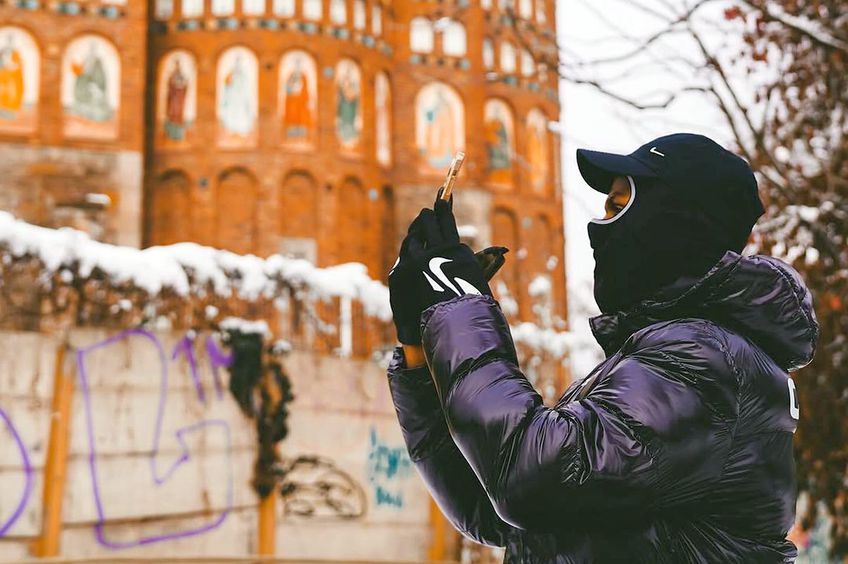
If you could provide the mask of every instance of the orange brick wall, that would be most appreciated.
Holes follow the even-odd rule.
[[[42,56],[37,128],[30,134],[0,133],[0,159],[4,173],[0,179],[0,206],[29,221],[53,227],[70,223],[79,228],[71,218],[55,213],[56,206],[85,208],[85,196],[90,193],[105,194],[112,200],[107,209],[79,209],[79,218],[88,217],[92,223],[101,223],[95,235],[105,240],[132,245],[140,245],[141,199],[143,171],[142,152],[144,139],[145,73],[147,62],[147,7],[145,2],[130,1],[124,6],[112,6],[117,12],[117,17],[104,17],[97,10],[108,5],[96,1],[76,3],[82,13],[71,15],[58,13],[53,3],[44,3],[32,10],[15,7],[9,2],[0,6],[0,25],[20,26],[34,37]],[[62,56],[67,44],[82,34],[99,34],[117,47],[121,63],[120,106],[117,140],[101,141],[66,138],[63,133],[60,94]]]
[[[366,264],[372,276],[384,279],[407,225],[422,206],[430,204],[443,174],[421,175],[415,143],[414,99],[421,87],[436,79],[455,87],[464,104],[467,160],[458,184],[456,206],[459,223],[476,225],[479,235],[474,244],[506,244],[512,248],[505,277],[522,306],[521,318],[532,318],[526,286],[539,273],[553,277],[557,313],[565,317],[564,243],[558,137],[550,133],[550,176],[546,192],[539,194],[528,187],[525,119],[530,109],[539,108],[549,120],[559,121],[555,72],[527,79],[517,73],[510,85],[500,75],[488,76],[482,61],[482,37],[528,44],[539,49],[537,61],[550,56],[553,43],[553,2],[546,2],[547,25],[508,22],[497,6],[484,10],[477,1],[383,1],[383,32],[374,46],[366,47],[349,25],[350,39],[332,37],[327,0],[315,34],[306,34],[295,25],[301,20],[302,0],[293,19],[282,20],[268,14],[248,17],[242,14],[238,0],[232,18],[238,29],[220,29],[211,12],[211,0],[205,0],[205,16],[195,21],[196,29],[182,29],[179,0],[171,17],[164,21],[148,19],[146,2],[130,0],[116,19],[94,15],[98,0],[85,0],[82,15],[63,15],[48,7],[32,10],[0,6],[0,23],[19,25],[35,34],[43,55],[39,129],[25,138],[0,134],[0,157],[5,150],[8,172],[0,182],[0,205],[40,224],[51,225],[50,214],[43,201],[67,196],[67,192],[106,191],[113,199],[112,208],[95,212],[92,221],[107,224],[100,238],[132,244],[165,244],[187,239],[236,251],[265,255],[281,251],[284,237],[305,241],[321,266],[355,259]],[[122,69],[119,139],[110,143],[63,139],[58,91],[60,61],[65,43],[82,32],[101,33],[119,47]],[[215,81],[218,55],[234,44],[248,47],[258,59],[258,132],[256,148],[223,149],[216,146]],[[295,47],[309,52],[317,60],[318,120],[314,151],[294,151],[281,146],[278,110],[278,74],[281,55]],[[162,147],[156,137],[157,74],[162,57],[177,47],[190,51],[197,60],[197,118],[188,147]],[[334,78],[326,74],[343,56],[356,60],[362,71],[362,149],[359,157],[341,155],[335,133]],[[512,187],[487,184],[483,108],[486,99],[502,98],[514,113],[515,161]],[[409,21],[419,14],[431,18],[452,17],[466,25],[468,53],[461,59],[443,56],[438,33],[434,53],[414,59],[409,47]],[[392,167],[380,167],[375,158],[374,76],[386,71],[391,85]],[[366,34],[370,34],[372,1],[368,0]],[[262,28],[263,20],[276,20],[281,29]],[[348,23],[352,19],[353,1],[347,1]],[[557,258],[556,268],[546,267],[551,254]],[[538,84],[535,92],[528,87],[528,79]]]

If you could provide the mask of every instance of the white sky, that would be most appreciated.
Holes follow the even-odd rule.
[[[560,89],[562,106],[561,125],[563,148],[562,160],[566,238],[566,265],[570,294],[570,326],[576,333],[588,332],[587,316],[597,312],[593,300],[581,300],[579,296],[590,296],[594,264],[585,226],[591,218],[602,215],[604,196],[589,188],[582,179],[576,165],[575,152],[578,147],[614,152],[629,153],[653,138],[676,132],[691,132],[704,134],[725,145],[728,139],[722,119],[709,101],[700,94],[692,94],[681,98],[663,111],[640,112],[628,108],[606,96],[590,86],[579,86],[562,81]],[[575,54],[585,59],[614,56],[627,51],[629,44],[619,39],[623,30],[633,36],[645,36],[657,29],[659,21],[631,8],[625,0],[558,0],[557,11],[559,42],[564,51],[561,55],[566,61]],[[632,61],[616,68],[606,69],[606,73],[626,73],[626,77],[616,83],[622,93],[633,93],[675,88],[674,79],[647,60],[642,63]],[[574,378],[581,378],[594,366],[600,349],[576,355],[574,359]],[[673,37],[665,41],[657,52],[680,53],[690,47]],[[665,0],[643,0],[643,4],[661,9]],[[591,306],[592,312],[586,311],[586,305]]]

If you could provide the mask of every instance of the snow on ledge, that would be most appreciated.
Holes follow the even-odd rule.
[[[0,247],[5,247],[15,257],[36,256],[51,274],[58,272],[63,276],[73,269],[86,278],[96,271],[102,272],[113,285],[131,284],[154,296],[167,289],[187,298],[200,286],[210,285],[217,294],[227,297],[234,294],[247,301],[263,298],[274,299],[285,286],[302,290],[319,299],[349,298],[360,301],[366,314],[388,322],[392,317],[387,286],[369,277],[365,265],[358,263],[348,263],[320,269],[306,260],[273,255],[266,259],[253,255],[241,255],[189,242],[140,249],[103,243],[93,240],[86,233],[70,228],[52,229],[36,226],[17,219],[7,212],[0,211]],[[574,333],[543,329],[534,323],[524,322],[511,327],[515,342],[560,358],[564,358],[577,342]],[[268,326],[264,321],[248,322],[234,318],[227,318],[220,324],[225,329],[231,326],[245,332],[269,334]],[[207,307],[206,316],[216,314]]]
[[[52,229],[36,226],[17,219],[7,212],[0,212],[0,246],[6,247],[14,257],[36,256],[51,274],[66,269],[76,269],[81,277],[88,277],[97,269],[114,285],[131,284],[154,296],[167,289],[181,296],[190,296],[193,286],[210,286],[218,294],[225,297],[233,295],[248,301],[264,298],[275,298],[285,286],[301,289],[320,299],[347,297],[360,301],[366,314],[387,321],[391,319],[387,287],[369,277],[364,264],[348,263],[322,269],[305,260],[273,255],[265,259],[252,255],[241,255],[193,243],[184,243],[140,249],[103,243],[91,239],[86,233],[70,228]]]

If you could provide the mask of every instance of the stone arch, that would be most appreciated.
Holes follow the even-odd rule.
[[[257,230],[258,184],[255,174],[242,167],[232,167],[220,173],[217,180],[215,200],[216,234],[218,246],[240,254],[255,253],[257,249]]]
[[[147,217],[148,231],[148,244],[153,245],[167,245],[192,239],[191,200],[191,182],[187,174],[181,170],[173,169],[164,172],[156,178],[150,192]]]

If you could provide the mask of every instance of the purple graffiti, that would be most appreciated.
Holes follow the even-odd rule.
[[[168,367],[164,348],[153,334],[143,329],[138,328],[127,330],[107,339],[77,351],[80,385],[84,405],[89,447],[89,463],[93,493],[97,515],[95,530],[96,539],[102,546],[112,549],[123,549],[170,540],[189,537],[205,533],[215,529],[223,523],[233,507],[233,476],[231,463],[227,484],[227,507],[212,521],[192,529],[180,530],[158,535],[153,535],[126,542],[116,542],[106,538],[105,527],[107,520],[101,496],[101,489],[99,485],[92,405],[85,359],[87,354],[95,350],[113,345],[132,337],[141,337],[150,341],[157,349],[160,360],[160,394],[155,423],[154,435],[150,461],[152,481],[157,488],[170,478],[177,468],[191,459],[191,455],[184,439],[186,435],[207,428],[217,427],[224,431],[227,452],[231,452],[232,445],[230,429],[226,421],[219,419],[207,419],[179,429],[174,434],[182,454],[167,468],[163,471],[159,468],[158,459],[163,422],[167,400],[168,384]]]
[[[21,516],[27,504],[33,488],[33,469],[25,446],[21,437],[6,412],[0,408],[0,416],[16,444],[19,450],[22,466],[25,476],[25,483],[21,497],[15,509],[6,521],[0,521],[0,539],[12,527]]]
[[[189,335],[185,335],[177,344],[173,351],[171,359],[175,361],[182,352],[185,355],[187,360],[198,398],[202,403],[206,403],[205,391],[202,385],[197,368],[197,363],[194,352],[194,341]]]
[[[223,385],[220,373],[220,368],[229,368],[232,364],[234,360],[234,353],[227,354],[220,349],[212,336],[208,335],[205,342],[207,354],[212,370],[217,396],[219,400],[223,399]]]

